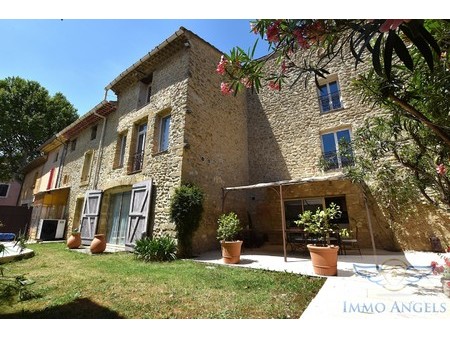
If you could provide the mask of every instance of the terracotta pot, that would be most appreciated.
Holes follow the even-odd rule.
[[[67,247],[70,249],[74,249],[78,248],[81,244],[81,233],[77,232],[78,233],[72,233],[67,240]]]
[[[446,279],[442,278],[441,280],[442,284],[443,292],[446,296],[450,298],[450,279]]]
[[[339,247],[337,246],[328,246],[322,247],[309,244],[307,246],[310,253],[311,258],[315,273],[319,275],[332,276],[337,276],[337,259]]]
[[[240,262],[240,258],[241,248],[243,241],[220,241],[221,245],[222,251],[223,262],[227,264],[235,264]]]
[[[106,248],[106,238],[104,234],[98,234],[94,235],[94,238],[90,245],[90,249],[91,253],[102,253]]]

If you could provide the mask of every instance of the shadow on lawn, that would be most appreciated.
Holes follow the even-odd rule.
[[[40,311],[29,311],[23,310],[22,312],[9,314],[0,314],[0,319],[116,319],[123,318],[117,312],[109,310],[108,308],[101,306],[87,298],[80,298],[70,303],[58,306],[51,307]]]

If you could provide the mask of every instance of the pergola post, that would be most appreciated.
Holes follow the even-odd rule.
[[[283,196],[282,185],[280,185],[279,188],[280,205],[281,211],[281,221],[282,227],[283,245],[284,261],[287,262],[286,245],[286,223],[285,214],[284,201]]]

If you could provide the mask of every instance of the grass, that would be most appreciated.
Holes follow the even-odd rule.
[[[292,273],[245,269],[199,263],[187,260],[181,260],[165,263],[147,263],[136,260],[132,254],[124,253],[90,255],[69,251],[62,242],[42,245],[29,245],[35,252],[35,257],[3,265],[6,275],[17,275],[24,274],[36,282],[27,288],[36,296],[31,299],[11,304],[0,303],[0,318],[251,318],[299,318],[302,313],[324,283],[324,279],[297,275]]]

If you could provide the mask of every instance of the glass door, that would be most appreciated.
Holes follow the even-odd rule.
[[[121,245],[125,245],[125,240],[126,230],[129,213],[130,202],[131,196],[131,192],[130,191],[111,195],[110,199],[110,203],[108,217],[108,223],[107,242],[110,244]]]

